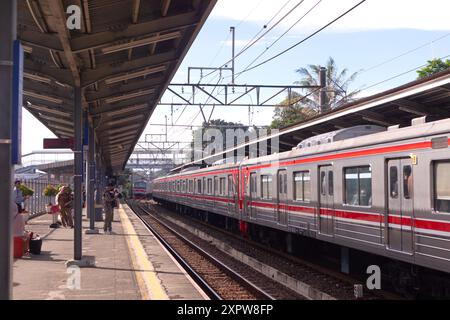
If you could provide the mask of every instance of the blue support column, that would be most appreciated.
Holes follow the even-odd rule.
[[[17,4],[15,0],[8,1],[0,1],[0,109],[0,211],[0,300],[7,300],[12,298],[12,250],[13,246],[12,239],[12,220],[14,209],[12,202],[12,153],[11,146],[12,138],[11,134],[12,124],[12,105],[13,101],[12,97],[13,69],[13,43],[16,39],[17,8]]]

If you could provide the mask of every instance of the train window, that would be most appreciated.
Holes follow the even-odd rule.
[[[213,188],[212,184],[212,180],[210,177],[207,181],[207,194],[212,194]]]
[[[199,179],[197,181],[197,193],[200,194],[202,193],[202,181],[203,180]]]
[[[219,182],[218,177],[214,177],[214,194],[216,195],[218,194]]]
[[[310,187],[310,175],[309,171],[305,171],[301,172],[295,172],[294,175],[294,199],[300,201],[309,201],[311,192]]]
[[[232,195],[234,192],[234,188],[233,177],[232,175],[228,175],[228,191],[229,195]]]
[[[439,212],[450,213],[450,162],[434,162],[434,180],[435,178],[434,189],[435,211]]]
[[[250,188],[252,197],[255,197],[257,194],[257,177],[255,172],[252,172],[250,175]]]
[[[344,187],[345,193],[345,203],[349,205],[366,206],[371,206],[372,200],[372,179],[371,170],[370,166],[363,166],[359,167],[345,168],[344,171],[345,183]]]
[[[324,171],[323,170],[320,174],[321,187],[320,185],[321,193],[322,195],[326,195],[326,172]]]
[[[410,165],[406,165],[404,166],[403,167],[403,194],[405,199],[409,199],[411,198],[412,190],[412,169]]]
[[[268,175],[262,175],[261,178],[261,197],[264,199],[271,199],[272,195],[271,189],[272,189],[271,183],[272,181],[272,177]]]
[[[202,190],[204,194],[207,193],[207,183],[206,178],[203,178],[202,186]]]
[[[331,197],[334,193],[334,189],[333,178],[333,171],[328,171],[328,193]]]
[[[284,174],[283,176],[282,174],[277,177],[279,178],[278,181],[279,184],[278,189],[279,193],[283,193],[284,191],[283,192],[284,188]]]
[[[390,183],[389,181],[390,189],[390,197],[394,199],[398,198],[398,171],[397,166],[391,166],[389,169]]]
[[[220,195],[225,195],[225,187],[226,179],[223,177],[221,177],[219,183],[219,191]]]

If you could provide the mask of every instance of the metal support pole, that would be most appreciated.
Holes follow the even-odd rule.
[[[88,157],[87,162],[88,160],[88,166],[86,184],[86,198],[88,215],[90,220],[90,229],[91,231],[95,230],[95,201],[94,197],[95,177],[95,136],[93,128],[89,125],[89,134],[88,141],[89,139]]]
[[[321,89],[320,90],[319,100],[320,110],[321,113],[327,112],[329,108],[327,99],[326,82],[326,77],[327,69],[323,67],[320,68],[319,77],[319,81]]]
[[[74,174],[74,260],[81,260],[82,256],[82,196],[83,162],[83,147],[82,143],[83,137],[83,116],[81,100],[81,87],[74,87],[74,123],[75,139],[74,162],[75,173]]]
[[[7,300],[12,298],[12,216],[13,209],[12,204],[12,170],[11,159],[12,155],[11,146],[12,104],[13,62],[13,43],[16,38],[17,5],[15,0],[9,1],[0,1],[0,105],[0,211],[0,300]]]
[[[235,27],[230,27],[230,30],[232,34],[232,68],[231,66],[232,72],[232,84],[235,84]]]

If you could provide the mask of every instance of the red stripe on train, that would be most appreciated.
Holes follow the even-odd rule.
[[[401,217],[390,215],[388,217],[388,223],[436,231],[450,232],[450,222],[418,219],[413,219],[409,217]],[[326,216],[334,216],[340,218],[380,223],[384,222],[384,214],[368,213],[320,208],[320,214]],[[293,205],[276,204],[267,202],[250,201],[247,205],[263,208],[277,209],[278,208],[286,210],[314,215],[317,210],[313,207],[309,207]],[[229,203],[234,203],[233,199],[224,198],[220,198],[212,196],[204,196],[180,194],[172,194],[175,196],[205,200]]]

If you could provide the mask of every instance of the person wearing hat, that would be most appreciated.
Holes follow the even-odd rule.
[[[21,185],[21,181],[17,179],[18,180],[15,180],[14,194],[15,204],[17,205],[18,213],[22,213],[23,211],[23,207],[22,205],[24,201],[24,197],[21,188],[20,190]]]

